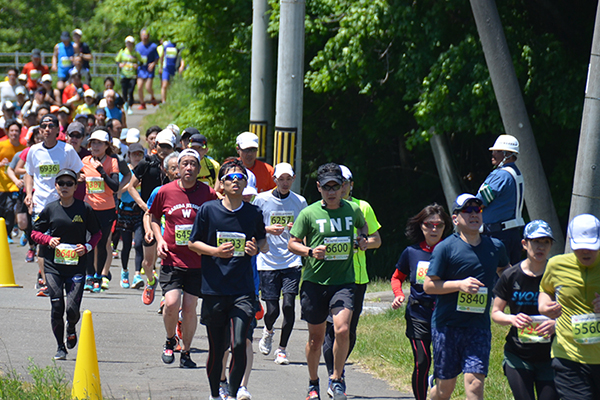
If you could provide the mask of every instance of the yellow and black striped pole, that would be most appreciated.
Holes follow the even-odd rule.
[[[268,126],[266,121],[250,121],[250,131],[258,136],[259,140],[259,145],[258,149],[257,158],[265,160],[267,155],[267,132]]]
[[[283,162],[289,163],[295,168],[296,147],[297,133],[297,128],[283,128],[275,127],[274,140],[274,149],[273,166]]]

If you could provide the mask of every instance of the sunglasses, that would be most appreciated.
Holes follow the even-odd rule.
[[[71,181],[57,181],[56,184],[61,187],[65,186],[70,187],[74,186],[75,184],[75,182],[70,180]]]
[[[53,123],[42,124],[44,123],[40,124],[40,128],[43,129],[51,129],[56,127],[57,126]]]
[[[423,222],[423,226],[424,226],[428,229],[432,230],[435,228],[439,229],[443,229],[445,227],[445,223],[441,222],[437,223],[425,222]]]
[[[234,179],[241,180],[247,180],[247,176],[245,174],[241,173],[230,173],[225,175],[220,179],[223,181],[233,181]]]
[[[473,212],[477,213],[481,213],[482,212],[482,208],[479,206],[467,206],[469,207],[464,207],[460,212],[462,213],[469,214]]]
[[[69,134],[69,136],[70,138],[79,139],[83,138],[83,135],[79,134],[74,134],[73,133]]]
[[[322,184],[321,189],[328,192],[329,191],[336,191],[340,189],[342,185],[336,184],[331,186],[329,185],[323,185]]]

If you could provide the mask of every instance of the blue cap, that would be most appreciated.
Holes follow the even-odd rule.
[[[532,239],[548,237],[554,240],[552,230],[548,223],[542,220],[534,220],[527,224],[524,229],[523,235],[524,239]]]
[[[459,195],[454,202],[453,207],[453,213],[457,213],[455,212],[462,210],[463,207],[470,201],[474,201],[478,203],[480,205],[482,205],[482,201],[473,195],[468,193],[464,193],[460,195]]]

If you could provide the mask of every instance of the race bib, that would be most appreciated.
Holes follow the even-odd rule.
[[[419,261],[417,264],[416,279],[416,283],[423,285],[426,277],[430,262],[426,261]]]
[[[235,232],[217,232],[217,247],[225,243],[229,242],[233,243],[234,247],[234,251],[233,256],[236,257],[241,257],[245,255],[245,247],[246,237],[244,234]]]
[[[39,165],[40,177],[44,178],[48,178],[55,177],[58,173],[60,171],[60,167],[59,163],[53,163],[51,164],[45,164]]]
[[[340,260],[346,260],[349,258],[350,252],[353,247],[351,244],[351,237],[326,237],[324,240],[324,244],[326,248],[324,259],[325,261]]]
[[[289,223],[293,223],[294,221],[294,213],[291,211],[273,211],[270,215],[270,225],[280,224],[286,226]]]
[[[184,225],[175,225],[175,239],[176,245],[181,246],[187,246],[192,229],[193,225],[191,224],[186,224]]]
[[[86,177],[86,185],[88,194],[97,194],[104,193],[105,191],[105,183],[103,178],[99,177]]]
[[[176,47],[168,47],[166,50],[166,57],[169,58],[176,58],[178,52]]]
[[[69,67],[73,64],[72,63],[69,57],[67,56],[63,57],[62,57],[60,61],[61,61],[61,66],[64,67]]]
[[[594,344],[600,342],[600,314],[596,313],[597,314],[591,314],[575,315],[571,317],[571,322],[573,334],[573,338],[576,343],[583,344]]]
[[[531,317],[532,319],[532,323],[523,328],[517,329],[519,342],[524,344],[535,343],[550,343],[550,336],[540,336],[537,331],[539,326],[550,318],[540,315],[536,315]]]
[[[30,70],[29,75],[30,79],[34,81],[36,81],[41,78],[42,74],[40,70],[32,69],[34,70]]]
[[[460,291],[458,294],[458,298],[456,310],[461,312],[476,313],[480,314],[484,313],[487,305],[488,289],[484,287],[480,287],[477,294],[472,294]]]
[[[72,265],[77,265],[79,261],[79,257],[75,250],[77,245],[63,244],[59,244],[55,249],[54,262],[55,264]]]

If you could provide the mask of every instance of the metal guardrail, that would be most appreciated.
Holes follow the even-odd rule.
[[[92,59],[90,62],[90,73],[92,77],[106,77],[110,76],[115,77],[119,76],[120,69],[118,65],[114,60],[117,54],[115,53],[92,53]],[[0,69],[11,67],[14,67],[21,71],[23,66],[27,63],[31,61],[31,52],[14,52],[10,53],[0,53]],[[46,64],[51,68],[53,52],[41,52],[42,64]]]

